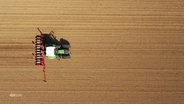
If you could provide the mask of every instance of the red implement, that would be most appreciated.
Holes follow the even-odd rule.
[[[44,45],[43,40],[43,36],[41,35],[36,35],[35,38],[35,65],[39,66],[43,66],[44,78],[45,83],[46,81],[46,68],[45,63],[44,52],[44,48],[43,43]]]

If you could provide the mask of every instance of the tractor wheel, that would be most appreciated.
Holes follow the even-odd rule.
[[[70,48],[70,45],[68,44],[62,44],[62,47],[68,49]]]
[[[63,54],[62,57],[63,59],[67,59],[71,58],[70,54]]]

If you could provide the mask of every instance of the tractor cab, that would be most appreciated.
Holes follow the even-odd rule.
[[[48,46],[47,48],[46,46],[46,58],[51,59],[56,59],[55,51],[56,47],[52,46]]]
[[[47,59],[55,59],[66,58],[67,54],[69,57],[70,55],[69,56],[70,52],[69,49],[65,48],[64,48],[60,45],[50,44],[46,44],[45,47],[46,51],[45,49],[45,55]]]

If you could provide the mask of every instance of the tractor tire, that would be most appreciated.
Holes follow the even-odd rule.
[[[63,54],[62,57],[63,59],[67,59],[71,58],[70,54]]]
[[[62,44],[62,47],[68,49],[70,48],[70,45],[68,44]]]

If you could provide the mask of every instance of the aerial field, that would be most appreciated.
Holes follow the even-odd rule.
[[[0,0],[0,104],[183,104],[184,102],[184,0]],[[71,46],[71,59],[58,61],[59,60],[46,60],[47,74],[47,83],[43,82],[43,74],[42,67],[35,66],[34,60],[32,54],[34,51],[34,46],[31,42],[38,33],[37,26],[45,33],[49,33],[51,30],[55,32],[57,39],[64,38],[70,42]]]

